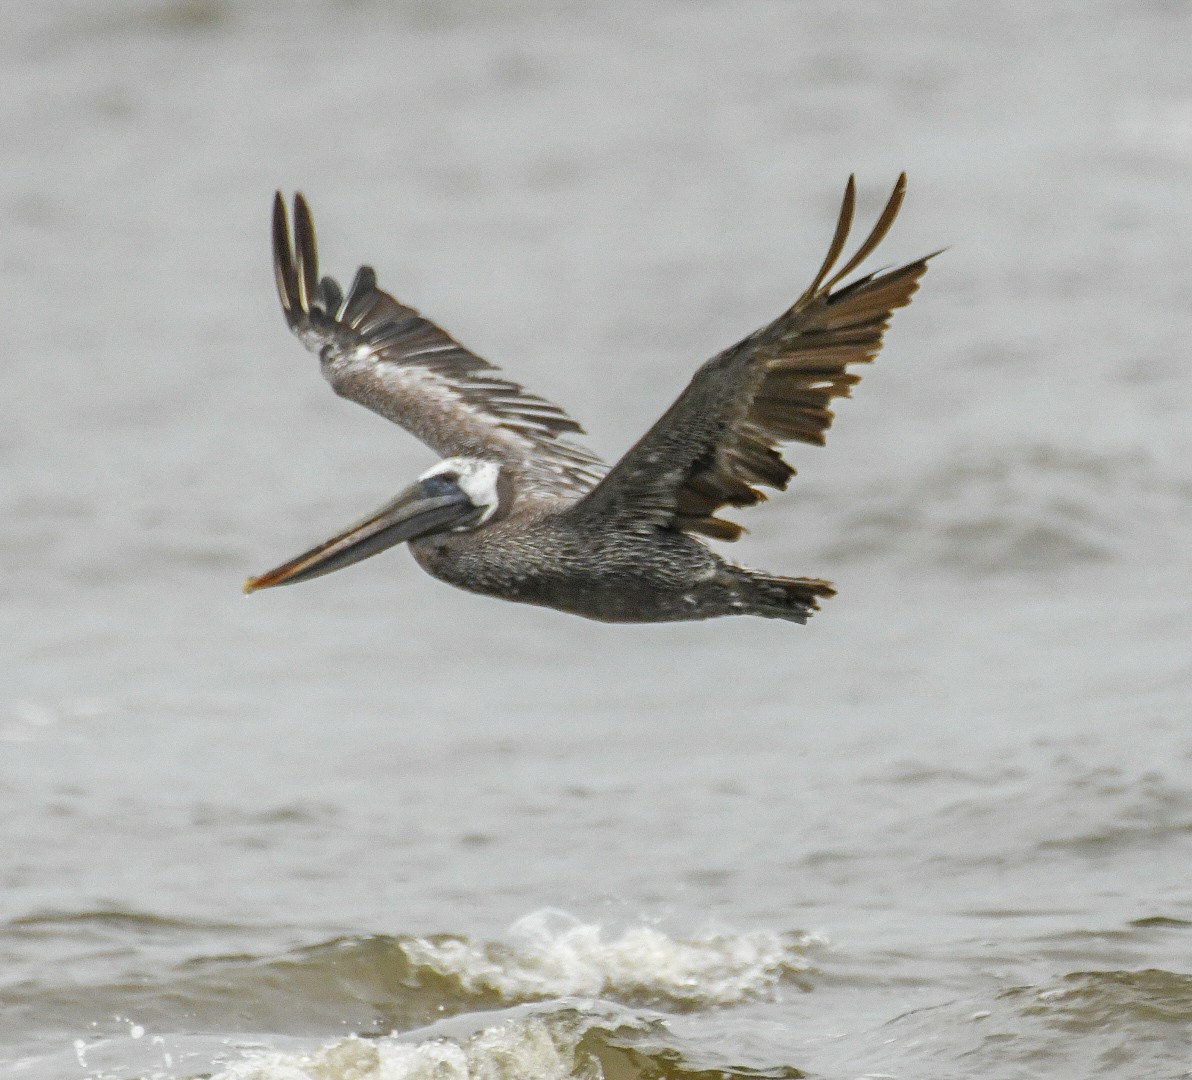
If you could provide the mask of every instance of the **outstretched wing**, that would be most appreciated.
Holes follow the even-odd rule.
[[[499,370],[462,346],[439,327],[377,287],[373,268],[361,266],[346,296],[332,277],[319,278],[317,248],[312,218],[302,194],[295,194],[293,238],[280,192],[274,199],[272,228],[274,267],[280,301],[290,328],[309,349],[320,357],[323,372],[337,394],[359,403],[407,429],[441,455],[485,458],[505,465],[519,491],[575,497],[589,491],[606,469],[600,459],[583,447],[561,436],[584,430],[560,408],[500,376]]]
[[[743,527],[715,516],[723,506],[750,506],[766,498],[756,484],[784,490],[794,473],[775,447],[790,439],[821,445],[834,416],[828,407],[834,397],[848,396],[860,376],[846,368],[875,358],[893,311],[909,303],[931,256],[892,270],[865,276],[843,287],[836,288],[882,241],[897,215],[905,193],[906,177],[902,174],[870,235],[842,268],[832,273],[847,241],[855,206],[855,181],[849,178],[835,234],[826,258],[810,287],[785,314],[703,365],[680,397],[649,431],[569,513],[617,519],[623,526],[670,527],[725,540],[737,540]]]

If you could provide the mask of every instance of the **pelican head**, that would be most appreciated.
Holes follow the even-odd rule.
[[[498,509],[500,468],[496,463],[476,458],[454,457],[444,460],[421,475],[417,481],[371,515],[309,551],[262,575],[248,579],[243,586],[245,592],[308,580],[353,564],[397,544],[437,534],[472,530],[489,521]]]

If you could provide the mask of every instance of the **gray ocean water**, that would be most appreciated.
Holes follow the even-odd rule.
[[[0,1075],[27,1080],[212,1077],[241,1080],[749,1080],[1192,1076],[1192,78],[1192,9],[1182,2],[556,2],[552,0],[52,0],[0,8]],[[429,580],[400,549],[314,583],[243,598],[240,583],[375,507],[434,461],[411,437],[331,393],[280,317],[268,257],[268,210],[274,188],[303,189],[316,211],[325,267],[344,279],[367,260],[387,287],[587,424],[595,449],[614,459],[664,410],[700,362],[777,314],[807,285],[827,245],[845,178],[855,170],[869,221],[902,168],[911,176],[906,208],[881,254],[891,264],[945,246],[824,449],[795,448],[792,491],[740,517],[752,531],[732,555],[776,571],[832,577],[841,593],[806,627],[746,619],[620,628],[469,596]]]

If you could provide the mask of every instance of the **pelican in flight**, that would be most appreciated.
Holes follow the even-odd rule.
[[[717,515],[725,507],[747,507],[766,499],[759,486],[784,490],[794,473],[777,448],[791,439],[821,446],[833,418],[831,399],[848,395],[860,376],[849,367],[875,358],[893,311],[909,303],[932,256],[841,284],[884,239],[902,204],[907,179],[902,174],[869,236],[838,270],[855,212],[855,183],[850,176],[828,254],[805,293],[780,317],[703,364],[675,403],[611,469],[573,437],[584,431],[563,409],[523,389],[427,319],[377,287],[374,269],[362,265],[345,295],[334,279],[319,276],[315,231],[306,200],[294,195],[292,232],[281,193],[273,204],[272,239],[277,289],[288,326],[318,360],[334,391],[406,428],[444,458],[375,513],[300,556],[245,583],[245,592],[313,579],[407,541],[418,564],[432,576],[475,593],[548,607],[606,622],[661,622],[746,614],[803,623],[835,589],[821,579],[778,576],[733,564],[700,539],[737,540],[743,527]]]

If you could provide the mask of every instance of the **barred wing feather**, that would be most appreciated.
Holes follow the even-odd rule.
[[[716,516],[724,506],[747,507],[765,499],[759,485],[784,490],[795,472],[778,451],[778,444],[793,440],[822,445],[834,415],[828,406],[834,398],[848,396],[860,377],[848,365],[872,361],[878,352],[893,311],[909,303],[932,256],[838,286],[882,241],[898,213],[906,189],[903,173],[870,235],[840,269],[833,272],[847,241],[855,206],[855,181],[849,178],[835,234],[825,261],[808,289],[785,314],[703,365],[684,392],[646,434],[569,513],[595,516],[648,527],[674,528],[723,540],[736,540],[744,530],[740,525]]]
[[[323,372],[337,394],[363,405],[407,429],[441,455],[478,457],[502,463],[521,492],[576,498],[590,490],[606,469],[598,457],[565,436],[584,432],[562,409],[501,376],[499,370],[461,345],[438,326],[377,287],[373,268],[362,265],[346,295],[334,279],[319,276],[316,238],[310,211],[301,193],[294,197],[294,225],[292,237],[284,201],[278,192],[273,205],[273,253],[277,289],[289,327],[321,361]]]

